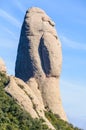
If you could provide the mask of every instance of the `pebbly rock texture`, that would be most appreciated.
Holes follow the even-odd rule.
[[[59,89],[59,81],[62,63],[62,55],[61,44],[58,37],[55,29],[55,25],[54,23],[48,15],[41,9],[34,7],[32,8],[30,8],[26,13],[22,27],[21,32],[20,38],[17,55],[15,71],[15,76],[21,79],[27,83],[30,87],[30,88],[34,93],[39,99],[40,102],[43,102],[44,107],[46,110],[50,110],[54,113],[59,115],[63,120],[67,120],[66,115],[62,106]],[[39,93],[42,95],[42,98],[40,98]],[[36,83],[36,85],[34,85],[34,80]]]
[[[2,58],[0,58],[0,72],[6,73],[6,67],[4,61],[3,62]]]

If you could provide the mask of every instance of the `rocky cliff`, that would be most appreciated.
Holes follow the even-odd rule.
[[[45,111],[51,111],[55,114],[59,115],[61,119],[66,120],[67,120],[67,118],[63,108],[61,98],[60,96],[59,83],[60,76],[62,63],[62,55],[61,44],[57,35],[54,22],[51,19],[43,10],[35,7],[33,7],[28,10],[25,15],[24,21],[22,26],[20,38],[17,55],[15,70],[15,76],[17,77],[10,76],[10,81],[6,88],[5,87],[5,91],[13,97],[22,108],[29,112],[32,117],[34,118],[38,118],[42,117],[46,122],[46,123],[49,127],[50,128],[54,129],[54,128],[49,121],[45,116]]]

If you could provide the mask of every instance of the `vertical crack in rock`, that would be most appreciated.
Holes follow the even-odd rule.
[[[45,75],[49,75],[50,71],[50,66],[49,53],[46,46],[44,45],[44,41],[42,37],[41,36],[39,47],[38,49],[41,62],[41,65],[43,70],[45,74]]]

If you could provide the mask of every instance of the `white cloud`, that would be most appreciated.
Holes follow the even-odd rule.
[[[74,49],[81,50],[85,50],[86,52],[86,44],[85,43],[81,43],[74,41],[70,39],[65,36],[61,35],[63,36],[60,36],[60,38],[62,42],[62,44],[66,45],[66,46],[71,48]]]
[[[67,88],[68,87],[72,88],[72,87],[76,88],[74,87],[77,86],[71,83],[73,82],[65,80],[61,79],[61,81],[60,81],[62,86],[65,86]]]
[[[82,128],[85,128],[86,125],[84,125],[86,121],[86,106],[84,102],[84,101],[86,98],[86,90],[85,88],[86,84],[84,84],[84,87],[82,83],[78,83],[78,81],[74,81],[62,79],[60,83],[61,92],[61,96],[65,110],[68,118],[69,122],[73,123],[74,125]]]
[[[19,42],[16,40],[3,39],[0,39],[0,53],[3,52],[4,49],[12,49],[17,48],[17,44],[15,44]]]
[[[13,32],[9,29],[5,27],[2,28],[13,38],[13,39],[18,40],[18,38],[15,34],[14,32]]]
[[[22,4],[17,0],[16,0],[12,3],[14,3],[22,13],[25,13],[25,8],[23,4]]]
[[[78,90],[76,89],[80,90],[80,92],[84,90],[82,89],[85,89],[86,84],[84,80],[84,82],[76,80],[77,79],[74,80],[61,78],[60,81],[61,86],[63,86],[63,90],[65,88],[70,90],[70,88],[73,90]]]
[[[18,20],[5,11],[1,9],[0,10],[0,17],[3,17],[4,18],[11,23],[17,27],[19,27],[20,29],[21,24]]]
[[[86,117],[86,112],[85,114],[86,109],[86,105],[81,101],[85,101],[83,100],[86,99],[86,88],[85,90],[86,83],[82,83],[81,81],[74,81],[61,79],[60,84],[61,94],[62,100],[64,104],[65,108],[65,111],[66,109],[68,113],[72,113],[73,116],[74,113],[73,114],[72,112],[74,108],[74,111],[76,114],[80,116],[83,115]],[[80,112],[82,108],[83,112],[81,114]]]

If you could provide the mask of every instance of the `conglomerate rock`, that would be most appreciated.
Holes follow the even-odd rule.
[[[59,87],[59,81],[62,63],[62,55],[61,44],[57,35],[54,22],[51,19],[43,10],[35,7],[31,8],[26,12],[26,13],[22,27],[21,32],[20,38],[17,55],[15,71],[15,76],[21,79],[27,83],[34,92],[37,97],[39,97],[39,96],[38,92],[39,90],[42,96],[40,103],[43,99],[44,108],[47,110],[51,110],[54,113],[59,115],[62,119],[67,120],[62,104],[60,96]],[[34,81],[32,80],[35,80],[37,84],[37,88],[33,83]]]

